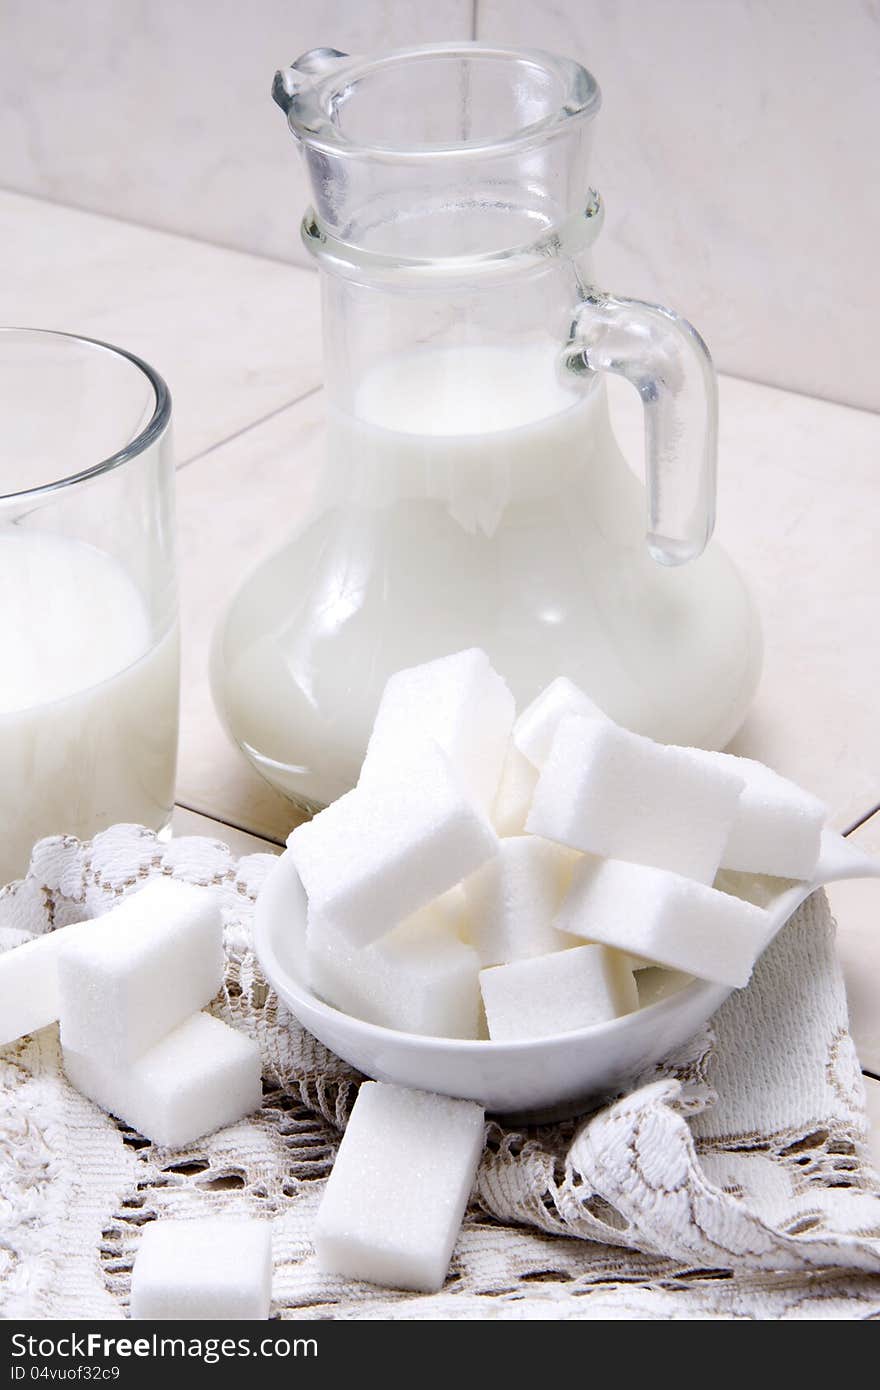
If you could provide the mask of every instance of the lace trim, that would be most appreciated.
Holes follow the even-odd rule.
[[[228,966],[214,1012],[258,1040],[264,1060],[264,1105],[261,1114],[177,1152],[161,1150],[101,1114],[70,1090],[61,1073],[54,1029],[0,1053],[0,1295],[6,1316],[124,1316],[140,1228],[150,1220],[214,1211],[246,1210],[274,1220],[276,1315],[283,1317],[871,1317],[880,1315],[880,1185],[864,1159],[864,1103],[831,944],[833,930],[823,895],[812,898],[762,962],[755,984],[664,1066],[642,1077],[633,1092],[578,1122],[515,1130],[489,1123],[487,1148],[449,1278],[441,1293],[426,1298],[347,1284],[316,1270],[308,1237],[313,1215],[359,1083],[357,1075],[296,1025],[263,980],[250,947],[251,908],[272,858],[260,855],[236,862],[219,842],[193,838],[163,845],[140,827],[118,827],[86,846],[65,838],[38,845],[28,879],[0,893],[0,929],[6,943],[97,914],[142,879],[162,872],[215,887],[224,911]],[[796,980],[807,970],[813,1002],[801,1021],[803,1051],[825,1061],[803,1069],[795,1098],[763,1094],[756,1071],[774,1045],[777,1009],[761,1007],[763,981]],[[775,1128],[764,1117],[786,1108],[798,1118]]]

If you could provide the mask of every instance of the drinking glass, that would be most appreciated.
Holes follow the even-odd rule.
[[[179,652],[174,542],[174,507],[170,392],[156,371],[128,351],[67,332],[0,327],[0,839],[0,884],[25,872],[33,842],[46,835],[68,832],[84,839],[118,821],[139,822],[159,831],[169,826],[177,755]]]

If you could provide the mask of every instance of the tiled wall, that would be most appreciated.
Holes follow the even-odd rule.
[[[299,221],[308,197],[296,145],[270,95],[273,73],[311,47],[324,45],[356,53],[409,44],[472,37],[473,0],[195,0],[0,0],[0,185],[281,259],[308,260],[299,240]]]
[[[700,326],[720,366],[734,374],[880,410],[880,368],[876,347],[880,306],[880,8],[876,0],[537,0],[529,5],[502,0],[479,0],[479,36],[572,52],[598,76],[605,97],[596,137],[596,183],[605,198],[608,216],[597,260],[609,288],[671,304]]]
[[[723,370],[880,410],[880,375],[875,347],[880,306],[880,157],[880,5],[874,0],[540,0],[217,0],[4,0],[0,33],[0,185],[273,256],[301,259],[297,225],[306,194],[293,145],[267,91],[274,68],[317,43],[357,52],[405,43],[472,36],[574,53],[597,74],[606,97],[598,131],[595,181],[606,201],[608,220],[596,260],[608,288],[673,304],[700,326]]]

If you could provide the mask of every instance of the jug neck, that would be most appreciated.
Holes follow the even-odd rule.
[[[401,50],[374,59],[352,58],[331,49],[314,50],[277,75],[273,91],[303,152],[312,185],[315,235],[370,255],[427,260],[494,255],[539,242],[583,211],[589,185],[588,169],[591,125],[601,97],[595,79],[578,64],[540,52],[503,49],[475,44],[434,45]]]

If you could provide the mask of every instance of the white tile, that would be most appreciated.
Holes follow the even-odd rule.
[[[865,1076],[866,1099],[867,1111],[870,1128],[868,1140],[868,1148],[875,1170],[880,1173],[880,1080]]]
[[[880,674],[880,646],[876,639],[877,594],[880,589],[880,551],[877,546],[877,459],[880,452],[880,416],[735,381],[723,383],[722,478],[719,499],[719,533],[751,581],[763,620],[765,643],[764,676],[753,710],[733,749],[775,765],[829,802],[837,828],[846,828],[880,802],[880,726],[876,714]]]
[[[880,880],[838,882],[827,887],[827,892],[838,927],[837,946],[846,982],[851,1029],[862,1066],[880,1075]],[[850,837],[862,849],[880,859],[880,814],[876,814]]]
[[[472,0],[432,0],[431,5],[414,5],[405,0],[325,0],[321,5],[263,0],[257,5],[217,4],[207,0],[152,0],[149,5],[120,5],[111,0],[32,0],[5,8],[0,56],[0,185],[263,254],[305,261],[297,227],[309,198],[295,143],[269,93],[274,72],[312,47],[328,46],[356,54],[415,43],[471,37]]]
[[[237,857],[258,853],[268,853],[276,855],[280,852],[280,848],[276,843],[252,835],[236,827],[189,810],[180,806],[175,806],[172,817],[172,833],[175,838],[186,836],[197,836],[221,840]]]
[[[877,78],[880,12],[875,4],[827,4],[820,0],[779,0],[775,3],[620,0],[534,0],[531,4],[478,0],[478,36],[482,40],[539,47],[575,56],[598,77],[604,100],[597,127],[594,182],[606,201],[607,223],[596,254],[601,281],[608,289],[669,304],[694,320],[724,371],[872,408],[880,408],[880,380],[876,368],[876,325],[880,311],[880,281],[875,268],[880,233],[880,181],[876,176],[876,134],[880,117]]]
[[[730,378],[720,379],[718,535],[749,582],[761,614],[765,642],[764,673],[754,705],[732,751],[764,760],[829,802],[836,827],[845,829],[880,802],[880,723],[876,716],[880,671],[880,645],[876,637],[877,594],[880,589],[880,552],[877,535],[880,416]],[[638,472],[642,466],[642,417],[636,392],[621,382],[609,382],[617,437]]]
[[[0,290],[0,321],[61,329],[113,342],[143,356],[164,376],[172,390],[176,455],[182,462],[318,385],[321,379],[319,291],[315,273],[33,199],[0,192],[0,238],[6,270]]]
[[[178,473],[178,520],[183,648],[180,757],[177,790],[178,799],[202,812],[228,820],[263,835],[282,840],[302,816],[252,769],[221,727],[210,692],[209,648],[218,617],[247,571],[281,544],[304,514],[323,442],[323,394],[317,393],[212,452]]]

